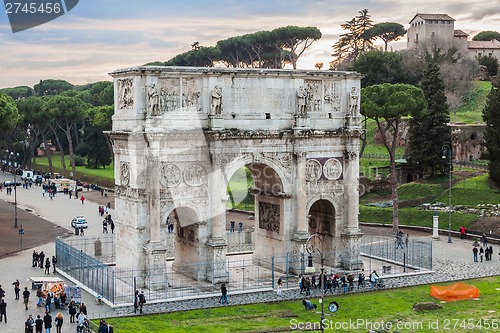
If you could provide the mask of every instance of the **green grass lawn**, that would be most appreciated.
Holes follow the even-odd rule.
[[[482,116],[482,112],[485,106],[487,101],[487,97],[491,90],[492,84],[488,81],[473,81],[474,88],[467,94],[463,97],[464,103],[459,109],[454,112],[450,113],[451,122],[460,122],[468,124],[483,123]]]
[[[430,286],[426,285],[385,291],[379,291],[341,296],[326,296],[325,305],[332,301],[339,302],[339,311],[330,316],[326,308],[326,327],[325,332],[368,332],[366,325],[377,325],[382,322],[391,322],[393,329],[388,332],[395,332],[397,327],[400,326],[399,332],[495,332],[499,329],[480,329],[478,324],[487,322],[491,325],[494,319],[499,326],[499,307],[500,293],[497,289],[500,284],[500,276],[466,281],[465,282],[480,288],[480,300],[471,300],[442,303],[442,309],[419,312],[412,310],[413,304],[417,302],[441,302],[429,296]],[[281,332],[304,331],[296,328],[302,323],[310,327],[319,321],[321,315],[316,312],[305,311],[300,300],[275,303],[268,303],[239,306],[226,306],[217,308],[175,312],[167,314],[136,317],[112,318],[105,320],[113,325],[115,332],[125,333],[174,332],[203,332],[210,333],[233,332]],[[469,318],[477,327],[467,327]],[[351,322],[360,324],[349,327],[344,326]],[[316,297],[312,302],[319,305]],[[316,329],[310,332],[320,332]]]
[[[399,224],[402,225],[428,227],[432,227],[434,211],[418,209],[416,208],[399,208]],[[392,224],[392,208],[384,208],[360,206],[359,222],[364,222],[382,224]],[[462,225],[469,229],[473,222],[477,219],[477,215],[461,213],[462,212],[453,212],[451,220],[451,230],[458,230],[461,225]],[[441,220],[449,218],[446,212],[439,212]]]
[[[94,169],[88,168],[84,166],[76,166],[77,174],[77,178],[84,181],[91,183],[96,183],[108,187],[114,187],[114,166],[113,162],[105,168]],[[48,172],[49,170],[48,164],[48,160],[46,156],[41,156],[36,158],[37,165],[39,169]],[[62,173],[61,160],[59,155],[52,155],[52,161],[54,169],[54,172]],[[66,154],[65,159],[66,169],[69,173],[71,170],[70,157]]]
[[[488,174],[484,174],[479,176],[466,179],[456,184],[452,189],[452,204],[454,205],[475,206],[481,204],[500,204],[500,190],[491,188],[488,179]],[[441,195],[438,200],[444,202],[448,202],[448,191],[444,191]]]

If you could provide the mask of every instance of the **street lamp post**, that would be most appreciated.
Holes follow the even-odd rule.
[[[324,285],[324,262],[323,251],[314,246],[311,242],[312,238],[317,238],[319,241],[322,248],[322,240],[321,236],[317,234],[313,234],[307,239],[306,244],[306,249],[309,254],[310,259],[308,263],[308,267],[306,268],[305,273],[314,273],[314,268],[312,264],[312,255],[316,250],[320,255],[321,269],[320,284],[321,292],[320,296],[321,310],[321,319],[320,324],[321,332],[324,332],[324,317],[325,319],[324,310],[324,292],[325,294]]]
[[[448,158],[449,162],[449,188],[448,197],[449,201],[448,212],[448,243],[452,243],[451,232],[451,211],[452,207],[451,202],[452,180],[452,149],[449,145],[444,145],[442,148],[443,154],[442,158],[444,159]]]
[[[10,152],[10,156],[12,161],[12,165],[14,168],[14,185],[15,205],[15,215],[14,228],[18,228],[18,222],[17,203],[17,171],[16,162],[16,157],[19,157],[19,153],[15,154],[13,153],[15,152]]]

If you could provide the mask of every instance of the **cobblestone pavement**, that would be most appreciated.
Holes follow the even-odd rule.
[[[453,239],[453,243],[447,243],[443,237],[440,241],[433,241],[433,273],[399,277],[384,276],[386,288],[395,288],[414,285],[468,279],[487,276],[500,275],[500,262],[496,254],[493,261],[479,263],[473,263],[472,256],[472,240]],[[43,271],[39,269],[30,267],[32,248],[0,260],[0,284],[7,292],[6,296],[8,324],[0,323],[0,332],[5,333],[23,332],[23,324],[29,313],[35,316],[43,313],[42,309],[36,307],[36,301],[33,290],[29,303],[29,310],[25,310],[22,301],[15,300],[12,282],[19,278],[22,290],[26,286],[31,291],[30,276],[43,276]],[[83,237],[94,237],[102,234],[97,211],[98,204],[88,201],[83,205],[77,200],[70,200],[64,196],[60,196],[52,201],[41,197],[41,191],[37,188],[25,190],[18,197],[18,202],[21,207],[32,209],[37,214],[59,226],[65,228],[70,232],[69,222],[74,215],[83,214],[90,220],[91,225]],[[149,302],[145,305],[144,313],[153,313],[204,308],[211,308],[221,306],[218,302],[219,294],[210,294],[203,297],[176,299],[161,303]],[[94,296],[86,292],[82,292],[82,300],[87,306],[90,317],[95,318],[128,315],[133,313],[131,304],[127,306],[115,308],[107,305],[96,305]],[[229,287],[229,305],[246,304],[260,302],[268,302],[279,301],[274,290],[268,289],[257,292],[233,295]],[[304,298],[297,290],[297,279],[291,279],[289,283],[289,289],[284,290],[283,297],[290,300]],[[68,319],[67,310],[62,310],[66,318],[62,333],[75,332],[76,328],[75,324],[70,324]],[[55,243],[51,242],[42,246],[37,246],[36,250],[51,254],[55,253]],[[494,244],[494,253],[499,254],[500,246]],[[0,199],[9,201],[4,192],[0,194]],[[429,240],[431,235],[414,236]],[[318,291],[314,290],[311,297],[318,297]],[[75,285],[70,281],[63,278],[68,285]],[[0,181],[6,176],[0,175]]]

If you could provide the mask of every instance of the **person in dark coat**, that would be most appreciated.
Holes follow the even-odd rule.
[[[50,332],[50,328],[52,328],[52,318],[48,311],[46,313],[43,319],[45,330],[46,328],[46,332]]]
[[[3,318],[5,319],[5,323],[7,323],[6,310],[7,304],[3,299],[1,300],[0,301],[0,322],[2,322]]]
[[[35,332],[38,333],[42,333],[43,327],[43,323],[45,322],[41,319],[40,315],[37,315],[37,319],[35,321]]]
[[[139,292],[140,291],[136,290],[134,296],[134,301],[133,305],[134,307],[134,314],[138,313],[137,312],[138,307],[139,309]]]
[[[68,307],[68,311],[70,316],[70,323],[75,323],[76,307],[76,306],[74,302],[75,301],[71,301]]]
[[[16,300],[19,300],[20,294],[20,283],[18,279],[16,279],[16,281],[11,284],[14,285],[15,297]]]

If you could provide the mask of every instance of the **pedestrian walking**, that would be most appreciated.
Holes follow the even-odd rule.
[[[84,204],[85,198],[82,194],[82,196],[80,198],[82,205]]]
[[[103,233],[108,233],[108,227],[107,229],[108,223],[107,219],[104,219],[102,223],[103,229]]]
[[[282,297],[282,280],[280,277],[277,282],[277,295],[278,297]]]
[[[113,235],[114,233],[115,225],[113,221],[114,220],[111,220],[110,225],[112,233]],[[169,228],[171,225],[170,223]],[[171,234],[171,231],[170,232]]]
[[[6,313],[7,303],[3,300],[5,299],[1,299],[0,302],[0,322],[2,322],[3,318],[6,324],[7,322],[7,318]]]
[[[36,295],[38,298],[37,307],[41,307],[42,305],[43,298],[43,294],[40,285],[37,289]]]
[[[358,276],[358,289],[359,289],[363,288],[364,290],[364,279],[365,281],[364,269],[362,269]]]
[[[30,313],[26,321],[25,322],[25,333],[33,333],[33,329],[35,325],[35,323],[34,319],[33,319],[31,314]]]
[[[60,312],[58,312],[55,318],[56,332],[59,333],[63,333],[61,332],[64,319],[63,318],[63,314]]]
[[[35,321],[35,332],[38,333],[42,333],[43,327],[43,323],[44,323],[43,319],[41,319],[40,315],[37,315],[37,319]]]
[[[219,302],[219,303],[224,304],[224,303],[228,304],[227,293],[227,288],[224,282],[223,284],[222,282],[221,287],[221,296]]]
[[[27,287],[25,287],[23,293],[23,299],[25,307],[25,310],[28,310],[28,301],[29,303],[30,292],[29,292]]]
[[[4,298],[5,296],[5,291],[2,287],[2,285],[0,285],[0,300]]]
[[[14,285],[15,296],[15,300],[19,300],[20,294],[20,283],[18,279],[16,279],[16,281],[11,284]]]
[[[46,313],[43,319],[45,330],[46,333],[50,333],[50,331],[52,327],[52,318],[48,311]]]
[[[374,288],[376,284],[379,279],[379,277],[375,270],[370,274],[370,289],[372,289]]]

